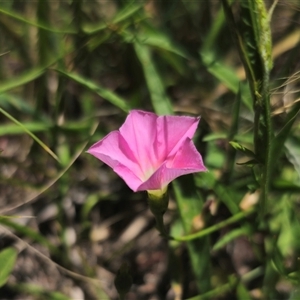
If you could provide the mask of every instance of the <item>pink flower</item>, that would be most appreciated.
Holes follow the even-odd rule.
[[[207,171],[200,154],[191,140],[197,128],[200,118],[181,116],[158,116],[153,113],[137,110],[132,110],[119,130],[111,132],[101,140],[93,145],[87,152],[91,154],[111,167],[127,184],[134,191],[141,191],[146,190],[149,192],[158,190],[159,194],[166,191],[167,185],[173,180],[181,175],[198,172]]]

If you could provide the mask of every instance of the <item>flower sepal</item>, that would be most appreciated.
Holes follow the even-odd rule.
[[[147,191],[148,195],[148,199],[149,207],[154,216],[156,220],[156,225],[158,230],[161,234],[162,236],[167,237],[168,235],[165,228],[163,220],[163,216],[166,211],[167,211],[169,200],[168,192],[167,191],[167,187],[162,190],[149,190]]]

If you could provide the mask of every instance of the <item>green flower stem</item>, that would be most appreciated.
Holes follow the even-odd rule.
[[[130,273],[129,267],[127,263],[126,262],[122,264],[116,275],[114,282],[116,288],[119,294],[119,296],[120,300],[124,300],[126,297],[126,295],[129,291],[131,287],[133,282],[132,277]]]
[[[180,237],[171,237],[173,240],[181,242],[194,240],[195,239],[201,238],[223,228],[224,227],[228,225],[236,222],[250,215],[256,211],[256,207],[253,207],[249,209],[250,210],[240,212],[225,220],[219,223],[207,228],[195,233],[188,235]]]
[[[260,216],[262,220],[266,214],[266,205],[268,197],[269,191],[271,171],[272,157],[271,158],[272,153],[272,149],[273,131],[271,122],[270,101],[269,90],[266,88],[264,96],[266,100],[264,101],[265,105],[264,109],[265,117],[264,115],[265,124],[263,136],[265,139],[265,153],[262,177],[262,182],[261,186],[262,188],[262,192],[260,202]]]
[[[211,299],[220,295],[224,295],[224,293],[231,291],[239,282],[246,283],[262,275],[264,271],[262,267],[258,267],[238,278],[232,274],[228,279],[229,282],[210,291],[200,295],[195,296],[191,298],[186,299],[188,300],[198,300]]]
[[[148,200],[149,206],[151,211],[155,217],[157,230],[160,232],[162,236],[167,237],[168,237],[167,231],[166,231],[163,220],[163,216],[166,211],[168,207],[169,200],[168,193],[166,192],[161,194],[148,192]]]
[[[201,295],[198,295],[191,298],[186,299],[189,300],[200,300],[211,299],[214,297],[221,295],[223,295],[232,290],[234,286],[236,286],[238,283],[238,278],[237,278],[233,275],[229,277],[229,282],[212,290]]]
[[[239,26],[236,22],[230,6],[228,0],[222,0],[224,11],[231,29],[235,41],[238,47],[239,53],[244,66],[249,84],[253,102],[254,114],[254,144],[255,154],[261,164],[260,173],[260,183],[262,191],[260,198],[260,210],[259,212],[260,220],[263,220],[266,214],[266,206],[269,194],[270,179],[271,175],[272,161],[273,132],[270,108],[270,92],[269,88],[270,74],[272,67],[272,43],[270,21],[273,11],[278,1],[274,2],[268,13],[265,6],[265,1],[261,0],[240,0],[241,21],[242,29],[238,30]]]
[[[163,215],[159,215],[161,216],[155,216],[156,222],[156,227],[157,229],[163,237],[168,237],[168,235],[164,225],[163,219]]]

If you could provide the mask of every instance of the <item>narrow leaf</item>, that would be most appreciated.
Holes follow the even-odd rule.
[[[249,293],[245,287],[243,283],[239,283],[237,287],[237,296],[239,300],[252,300],[252,298]]]
[[[89,90],[93,91],[101,97],[112,103],[114,105],[118,107],[122,110],[126,112],[128,112],[130,108],[125,99],[122,98],[113,92],[107,89],[102,87],[88,79],[85,78],[77,74],[69,73],[71,72],[66,72],[61,70],[57,70],[58,72],[80,84]]]
[[[0,287],[1,287],[7,282],[8,278],[12,271],[14,267],[16,259],[17,259],[17,250],[13,248],[6,248],[0,252]]]
[[[229,143],[232,147],[238,151],[242,152],[243,153],[252,158],[256,159],[256,156],[254,152],[238,143],[233,141],[230,141]]]
[[[0,112],[8,118],[13,122],[21,127],[24,131],[25,132],[35,140],[40,146],[56,160],[59,162],[59,160],[56,154],[45,144],[35,135],[29,130],[20,122],[17,120],[7,112],[1,108],[0,107]]]
[[[188,175],[173,181],[173,188],[174,190],[183,228],[186,234],[190,233],[193,229],[192,219],[201,213],[202,206],[203,204],[203,200],[197,192],[195,186],[192,175]],[[191,265],[196,278],[196,282],[198,287],[202,292],[206,292],[210,290],[211,286],[210,281],[210,261],[206,259],[210,254],[209,238],[205,236],[205,238],[192,241],[184,240],[187,241],[187,245],[188,249],[191,260]]]
[[[44,67],[42,68],[36,69],[30,70],[32,71],[27,71],[23,74],[19,76],[16,76],[11,79],[7,80],[7,81],[0,84],[0,94],[17,87],[25,84],[39,77],[45,72],[46,68]]]
[[[180,56],[186,59],[190,58],[189,57],[189,54],[172,40],[169,35],[166,34],[166,33],[151,26],[147,23],[145,22],[144,21],[143,26],[141,33],[137,36],[140,42],[146,45],[154,46],[160,49],[167,50],[165,51],[171,52]]]
[[[116,14],[112,20],[108,22],[102,22],[99,24],[86,24],[83,28],[84,32],[88,34],[94,34],[102,30],[107,28],[111,28],[118,23],[119,23],[133,16],[141,9],[143,5],[142,4],[134,3],[130,3],[126,6]]]
[[[17,232],[21,234],[23,234],[37,242],[47,247],[52,253],[56,253],[58,249],[54,247],[49,241],[49,240],[42,235],[28,227],[29,226],[24,226],[19,224],[12,221],[8,218],[1,216],[0,217],[0,224],[4,225],[15,230]],[[0,270],[1,272],[1,267]]]
[[[230,232],[226,234],[221,238],[218,241],[213,247],[213,250],[216,251],[222,248],[229,243],[235,239],[241,236],[250,234],[249,233],[249,229],[247,228],[237,228],[239,229],[234,229],[230,231]]]
[[[55,29],[52,27],[47,26],[43,24],[33,21],[29,20],[25,18],[21,15],[16,13],[16,12],[9,11],[2,8],[0,8],[0,14],[3,14],[13,18],[17,20],[32,26],[56,33],[65,34],[76,34],[76,31],[72,29],[64,30]]]
[[[24,133],[24,129],[17,124],[16,125],[12,124],[2,124],[0,127],[0,136],[12,134],[14,135],[17,134],[22,134]],[[23,123],[22,123],[25,128],[31,132],[42,132],[47,131],[53,126],[43,123],[45,122],[25,122]]]
[[[202,50],[200,53],[201,59],[207,70],[209,72],[214,76],[231,91],[236,94],[240,91],[243,102],[251,112],[253,109],[252,104],[249,100],[250,91],[248,85],[241,83],[239,78],[237,75],[235,70],[224,64],[218,59],[215,56],[214,52],[210,50],[211,51],[206,51]]]
[[[164,85],[161,78],[151,57],[150,50],[147,45],[142,44],[137,41],[134,45],[135,50],[143,69],[151,99],[155,112],[159,114],[172,114],[173,111],[170,99],[167,97],[165,90]]]

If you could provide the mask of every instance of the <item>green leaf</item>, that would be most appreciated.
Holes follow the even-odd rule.
[[[229,147],[226,152],[225,166],[223,169],[223,174],[221,178],[221,182],[225,184],[231,184],[234,171],[236,155],[236,150],[231,147]],[[230,126],[227,139],[230,140],[234,139],[238,132],[240,115],[241,97],[241,89],[239,88],[232,110],[232,119],[231,126]]]
[[[225,133],[211,133],[204,136],[202,140],[204,142],[208,142],[221,139],[227,139],[228,134],[224,132]]]
[[[7,93],[1,93],[0,96],[0,101],[1,105],[4,109],[8,110],[11,108],[13,108],[25,114],[33,115],[35,114],[35,110],[34,107],[23,99],[15,95]]]
[[[118,107],[122,110],[128,113],[128,112],[130,108],[125,99],[122,98],[113,92],[107,89],[102,87],[90,80],[83,77],[79,75],[68,72],[63,71],[61,70],[57,70],[58,72],[67,77],[80,84],[89,90],[94,92],[114,105]]]
[[[217,180],[215,177],[215,174],[212,172],[201,172],[194,174],[194,176],[195,182],[197,187],[204,190],[213,190]]]
[[[239,212],[240,210],[238,204],[237,205],[238,199],[238,195],[234,189],[226,185],[222,185],[221,183],[216,183],[213,189],[218,197],[226,206],[232,214],[235,214]]]
[[[168,34],[151,26],[148,23],[144,22],[143,27],[137,38],[141,44],[158,47],[156,48],[161,49],[171,52],[180,56],[184,58],[188,59],[189,57],[188,53],[173,41],[172,40]]]
[[[5,249],[0,252],[0,287],[1,287],[7,282],[8,278],[12,271],[14,267],[16,259],[17,259],[17,250],[11,247]]]
[[[35,140],[40,146],[56,160],[59,162],[59,160],[56,154],[44,143],[35,135],[29,130],[20,122],[17,120],[7,112],[0,107],[0,112],[13,122],[22,128],[24,132],[25,132]]]
[[[111,26],[126,20],[130,18],[136,14],[143,6],[143,4],[134,3],[130,3],[126,6],[115,15],[111,21],[106,22],[102,22],[99,24],[88,24],[84,25],[83,30],[85,33],[89,34],[93,34],[97,33],[97,32],[110,27]]]
[[[222,248],[233,240],[241,236],[250,234],[250,229],[248,228],[237,228],[239,229],[234,229],[229,232],[222,237],[217,242],[213,247],[213,250],[216,251]]]
[[[187,175],[172,182],[172,183],[181,220],[185,234],[189,234],[193,228],[192,220],[200,213],[203,205],[203,199],[197,192],[192,175]],[[211,287],[210,280],[210,262],[207,258],[210,254],[209,238],[207,235],[206,237],[192,241],[188,241],[187,245],[191,261],[191,265],[196,278],[196,284],[201,292],[205,292],[209,291]]]
[[[81,211],[81,221],[84,222],[88,219],[88,216],[93,207],[101,200],[100,197],[101,196],[97,193],[91,193],[93,194],[89,194],[89,195],[84,203],[83,207]]]
[[[12,89],[20,86],[32,81],[33,80],[39,77],[45,72],[46,68],[44,67],[42,68],[34,69],[29,71],[23,72],[25,73],[19,76],[16,76],[11,79],[7,80],[7,81],[0,84],[0,94]]]
[[[200,295],[195,296],[191,298],[186,299],[189,300],[206,300],[223,298],[227,293],[234,289],[238,281],[238,279],[233,275],[232,275],[228,277],[228,282],[222,285],[218,286],[212,290],[206,292]]]
[[[71,28],[72,29],[64,30],[54,29],[53,27],[47,26],[41,23],[29,20],[25,18],[21,15],[11,11],[0,8],[0,14],[3,14],[13,18],[26,24],[31,25],[38,28],[52,32],[56,33],[65,34],[76,34],[76,31]]]
[[[53,126],[49,124],[45,124],[44,122],[23,122],[22,124],[25,128],[31,132],[42,132],[49,131],[52,127]],[[0,127],[0,136],[7,135],[13,135],[20,134],[24,134],[24,129],[18,125],[10,124],[2,124]]]
[[[300,175],[300,156],[299,139],[298,139],[290,137],[286,140],[285,145],[285,152],[288,159],[294,167],[299,177]]]
[[[202,140],[204,142],[208,142],[217,140],[222,139],[227,139],[228,137],[228,133],[222,132],[218,133],[210,133],[204,136]],[[251,143],[253,140],[253,136],[250,134],[238,134],[233,136],[233,139],[239,142],[247,143]]]
[[[225,17],[223,9],[221,8],[214,19],[214,21],[209,29],[209,31],[203,42],[202,49],[202,51],[207,52],[213,50],[218,44],[218,39],[219,35],[223,28],[225,21]]]
[[[237,296],[239,300],[252,300],[252,298],[249,293],[247,289],[245,287],[243,283],[239,283],[236,290],[237,292]]]
[[[214,53],[211,51],[207,52],[203,51],[200,54],[202,61],[206,67],[208,71],[214,75],[217,78],[227,87],[233,92],[236,93],[238,92],[239,83],[240,81],[235,71],[230,68],[230,67],[223,64],[216,58]]]
[[[54,292],[48,291],[43,287],[34,284],[26,283],[16,283],[9,286],[13,289],[22,293],[28,294],[35,297],[33,298],[36,299],[40,299],[59,300],[72,300],[69,297],[59,292]]]
[[[217,143],[211,142],[207,144],[207,152],[205,160],[207,166],[209,167],[218,169],[223,167],[225,162],[225,152],[219,147],[218,147]]]
[[[128,293],[131,287],[133,282],[129,266],[126,262],[123,262],[116,275],[114,281],[115,286],[118,292],[120,299],[125,299],[126,294]]]
[[[54,33],[39,27],[37,30],[38,39],[37,42],[38,57],[40,65],[44,65],[48,63],[52,60],[53,55],[57,56],[56,53],[59,50],[57,37]],[[38,21],[48,25],[50,22],[50,5],[48,0],[37,0],[37,7],[36,16]],[[45,91],[44,84],[36,86],[37,92],[38,104],[42,99],[46,98],[46,93],[49,91]],[[39,107],[39,104],[36,106]]]
[[[138,3],[134,1],[127,1],[128,5],[123,8],[124,9],[119,10],[115,17],[113,18],[113,22],[115,23],[120,22],[126,20],[136,14],[139,10],[143,8],[143,3]]]
[[[162,115],[167,115],[173,113],[171,102],[165,91],[165,88],[162,80],[153,61],[149,47],[146,45],[136,42],[134,46],[138,59],[139,59],[143,69],[151,99],[155,112]]]
[[[214,76],[230,90],[234,93],[237,94],[240,88],[243,102],[251,112],[253,110],[252,104],[249,100],[250,91],[248,85],[244,84],[245,83],[240,83],[240,80],[237,75],[235,70],[232,69],[228,66],[222,63],[215,55],[214,51],[206,51],[202,50],[200,53],[201,59],[207,70],[209,72]]]
[[[248,156],[253,158],[256,159],[256,157],[255,153],[247,148],[236,142],[232,141],[229,142],[229,143],[232,147],[238,151],[242,152],[243,153]]]
[[[256,165],[260,163],[255,159],[254,159],[241,163],[235,163],[238,165],[245,165],[249,167],[254,167],[252,166]]]
[[[53,246],[49,241],[49,240],[42,235],[35,231],[31,229],[27,226],[21,225],[10,220],[12,218],[8,218],[4,216],[0,216],[0,224],[1,224],[13,229],[19,233],[23,234],[37,242],[47,247],[52,253],[56,253],[58,249]]]
[[[286,141],[287,140],[292,128],[295,121],[296,120],[300,110],[300,102],[297,102],[293,107],[285,119],[283,128],[277,134],[274,139],[274,143],[272,151],[272,156],[274,157],[276,153],[277,156],[281,153]]]
[[[300,298],[300,289],[299,287],[295,287],[297,288],[294,288],[290,295],[289,300],[299,300]]]
[[[25,204],[30,202],[44,193],[52,186],[61,178],[64,176],[64,175],[70,168],[86,148],[87,145],[90,140],[90,139],[94,134],[98,126],[99,122],[100,121],[94,120],[87,135],[85,135],[89,138],[83,142],[84,143],[78,145],[78,147],[76,147],[76,151],[70,160],[69,164],[55,175],[52,178],[52,179],[47,182],[42,186],[40,187],[38,191],[34,192],[31,194],[20,203],[5,206],[5,208],[0,209],[0,214],[3,214],[13,210]],[[1,216],[0,219],[1,221]]]

